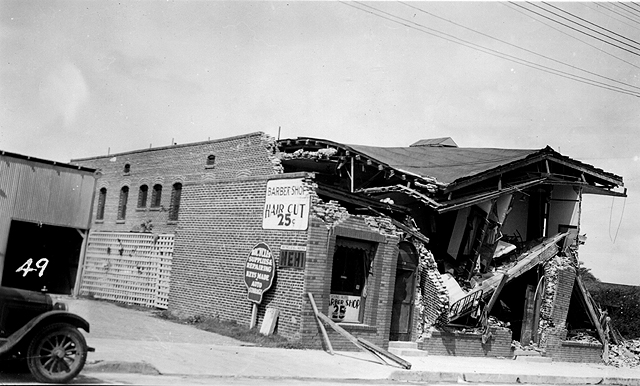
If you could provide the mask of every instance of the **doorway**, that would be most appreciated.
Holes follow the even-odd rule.
[[[75,282],[83,239],[77,229],[31,222],[12,220],[9,235],[2,278],[2,286],[35,291],[41,291],[45,286],[47,292],[58,294],[71,294]]]
[[[418,263],[418,255],[415,248],[411,243],[402,241],[399,245],[399,252],[397,262],[396,276],[391,319],[390,336],[390,341],[409,341],[411,337],[416,284],[416,274]]]

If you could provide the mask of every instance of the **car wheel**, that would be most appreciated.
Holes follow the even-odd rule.
[[[62,323],[46,326],[34,336],[29,345],[27,359],[29,370],[38,382],[49,383],[65,383],[77,376],[84,366],[87,356],[87,346],[85,338],[73,325]]]

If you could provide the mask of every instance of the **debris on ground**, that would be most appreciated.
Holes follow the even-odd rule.
[[[640,365],[640,339],[632,339],[624,341],[617,345],[613,344],[609,344],[609,357],[605,364],[617,367],[636,367]]]
[[[528,345],[524,346],[520,341],[514,340],[513,339],[511,346],[512,350],[534,351],[541,353],[545,353],[545,349],[540,347],[537,343],[530,341]]]
[[[586,332],[578,332],[578,333],[571,335],[571,333],[567,339],[567,341],[586,343],[600,343],[600,341],[594,336]]]

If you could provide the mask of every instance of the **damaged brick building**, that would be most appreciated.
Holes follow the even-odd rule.
[[[549,147],[537,150],[474,148],[459,148],[451,138],[421,140],[410,146],[396,148],[349,145],[313,138],[275,140],[259,132],[229,139],[146,150],[73,161],[102,171],[97,188],[120,193],[96,202],[94,231],[141,233],[140,224],[152,219],[155,228],[174,236],[167,309],[176,314],[217,316],[244,324],[265,321],[268,309],[278,310],[277,334],[321,347],[322,339],[308,293],[313,294],[318,309],[351,333],[387,348],[390,341],[409,342],[433,354],[513,356],[512,340],[535,347],[548,356],[563,360],[599,360],[607,336],[599,315],[576,274],[578,245],[584,241],[580,235],[580,216],[583,193],[624,196],[622,178],[560,154]],[[158,182],[180,187],[179,199],[166,199],[167,214],[140,207],[141,197]],[[122,192],[138,191],[138,207],[133,217],[122,215]],[[338,349],[352,349],[350,343],[329,330],[330,339]],[[264,276],[260,272],[272,273],[271,283],[249,284],[247,277]],[[577,333],[593,335],[599,343],[571,341]],[[255,262],[273,261],[272,268],[247,263],[257,250]],[[260,294],[259,300],[247,300],[247,291]],[[110,253],[99,267],[110,266],[108,260],[119,257]],[[120,258],[127,254],[126,248],[121,247]],[[263,270],[249,274],[248,267]]]

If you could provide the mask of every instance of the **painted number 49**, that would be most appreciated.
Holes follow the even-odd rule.
[[[33,261],[30,257],[23,265],[19,267],[16,271],[17,272],[23,271],[23,278],[30,272],[40,270],[38,276],[41,278],[48,264],[49,260],[45,258],[42,258],[36,262],[35,266],[36,268],[31,267]]]

